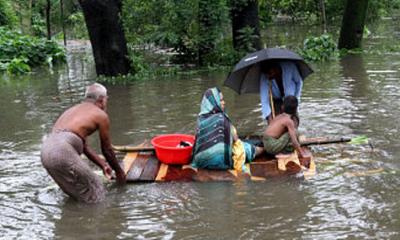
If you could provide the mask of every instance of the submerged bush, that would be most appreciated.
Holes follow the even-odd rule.
[[[304,58],[305,59],[309,61],[323,61],[338,57],[339,55],[337,48],[336,42],[333,39],[329,34],[324,34],[318,37],[311,37],[304,40],[303,47],[299,52]]]
[[[21,73],[30,72],[31,68],[37,66],[45,64],[49,64],[50,66],[54,63],[63,62],[65,61],[65,53],[64,48],[59,45],[54,41],[44,39],[21,34],[18,32],[0,28],[0,71],[6,71],[17,74]]]

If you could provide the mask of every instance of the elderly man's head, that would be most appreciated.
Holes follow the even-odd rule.
[[[85,99],[88,100],[94,100],[96,104],[100,105],[98,106],[105,110],[106,109],[107,101],[107,89],[102,85],[98,83],[95,83],[86,87],[85,95]]]
[[[86,99],[90,99],[97,100],[101,97],[106,97],[107,95],[107,89],[102,85],[98,83],[95,83],[86,87],[85,96]]]

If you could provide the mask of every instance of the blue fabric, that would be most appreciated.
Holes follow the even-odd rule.
[[[252,162],[252,161],[255,157],[256,152],[255,150],[255,146],[253,144],[243,141],[243,144],[246,156],[246,162],[248,163]]]
[[[233,165],[232,160],[232,144],[233,140],[231,132],[231,124],[229,119],[225,112],[221,108],[220,91],[216,88],[210,88],[204,93],[198,118],[195,144],[193,150],[192,166],[198,168],[216,169],[223,170],[232,168]]]
[[[282,99],[286,96],[293,95],[291,96],[296,96],[300,104],[300,99],[303,81],[298,71],[298,69],[294,62],[290,61],[281,61],[279,63],[281,67],[282,72],[282,76],[284,91],[284,96],[280,92],[279,88],[274,78],[272,81],[272,90],[273,98],[277,98]],[[271,81],[268,80],[265,74],[261,74],[260,81],[260,94],[262,109],[262,116],[264,120],[267,117],[271,114],[271,110],[269,92]]]
[[[217,88],[211,88],[207,90],[206,91],[203,96],[200,108],[200,111],[199,116],[216,113],[221,113],[225,114],[222,109],[221,107],[220,90]]]

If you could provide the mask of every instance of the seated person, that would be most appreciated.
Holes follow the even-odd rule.
[[[251,162],[257,154],[261,153],[263,149],[246,142],[242,142],[238,137],[235,129],[225,111],[225,104],[222,94],[218,88],[211,88],[206,90],[202,98],[201,107],[197,122],[197,127],[195,144],[193,148],[193,153],[192,166],[196,168],[218,169],[219,170],[233,169],[245,172],[250,172],[245,166],[245,162]]]
[[[297,116],[297,112],[298,102],[296,96],[286,96],[284,100],[282,107],[282,113],[278,115],[273,119],[271,121],[264,133],[263,139],[264,147],[265,151],[270,154],[274,154],[292,152],[295,150],[298,152],[300,158],[304,157],[305,153],[301,148],[297,136],[297,128],[299,122]]]

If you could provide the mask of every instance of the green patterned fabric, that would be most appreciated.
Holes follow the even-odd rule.
[[[269,136],[263,136],[263,142],[265,151],[270,154],[276,154],[284,152],[286,153],[295,151],[291,144],[291,140],[289,135],[286,131],[281,137],[277,139]]]
[[[202,99],[200,112],[198,116],[196,138],[193,153],[192,166],[197,168],[218,169],[220,170],[231,169],[233,165],[232,160],[232,144],[231,123],[229,118],[221,107],[220,90],[217,88],[209,88],[204,94]]]

